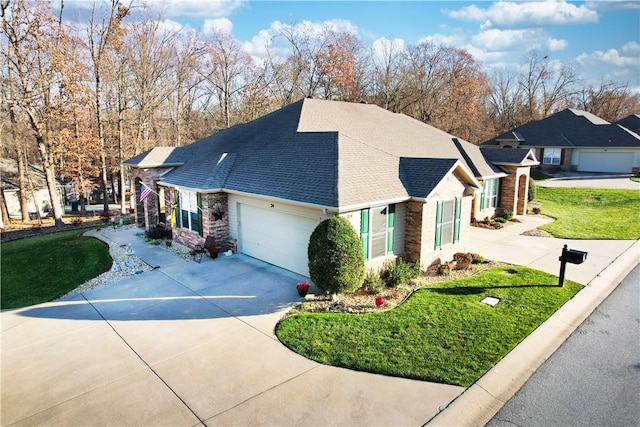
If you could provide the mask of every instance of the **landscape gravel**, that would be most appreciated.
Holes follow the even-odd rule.
[[[109,238],[109,234],[121,229],[122,227],[114,228],[107,228],[92,230],[85,233],[85,236],[94,237],[108,244],[109,248],[109,253],[113,261],[111,269],[88,281],[63,296],[67,297],[75,295],[112,283],[152,270],[152,267],[146,263],[136,255],[129,255],[129,259],[127,259],[127,245],[120,245]],[[172,242],[171,246],[167,246],[166,241],[155,242],[160,248],[169,251],[186,260],[191,260],[190,249],[176,242]],[[136,227],[134,225],[123,227]]]

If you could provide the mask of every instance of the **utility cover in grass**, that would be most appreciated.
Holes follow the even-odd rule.
[[[491,306],[494,306],[500,302],[500,299],[493,297],[486,297],[480,302]]]

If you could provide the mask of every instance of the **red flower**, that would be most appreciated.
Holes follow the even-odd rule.
[[[309,282],[301,282],[297,284],[297,289],[300,290],[307,290],[311,287],[310,286]]]
[[[385,301],[383,297],[376,297],[375,302],[376,306],[379,307],[385,304]]]

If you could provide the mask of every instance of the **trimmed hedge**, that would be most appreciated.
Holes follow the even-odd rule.
[[[310,277],[317,287],[331,293],[350,292],[362,286],[365,276],[364,253],[360,240],[355,230],[349,221],[341,217],[334,216],[321,222],[311,235],[308,250],[309,267]]]

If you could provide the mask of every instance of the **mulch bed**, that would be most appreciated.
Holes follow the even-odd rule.
[[[338,294],[335,300],[327,293],[309,294],[305,297],[301,298],[301,302],[286,315],[289,316],[297,313],[322,312],[347,313],[357,314],[378,312],[391,309],[403,303],[413,292],[424,287],[437,283],[469,277],[479,273],[487,269],[507,264],[494,261],[486,261],[480,264],[472,264],[468,269],[460,270],[453,269],[448,275],[440,275],[424,271],[417,279],[412,279],[409,283],[393,288],[386,287],[380,294],[372,294],[361,288],[353,292]],[[378,296],[384,297],[384,305],[378,307],[375,301]]]

